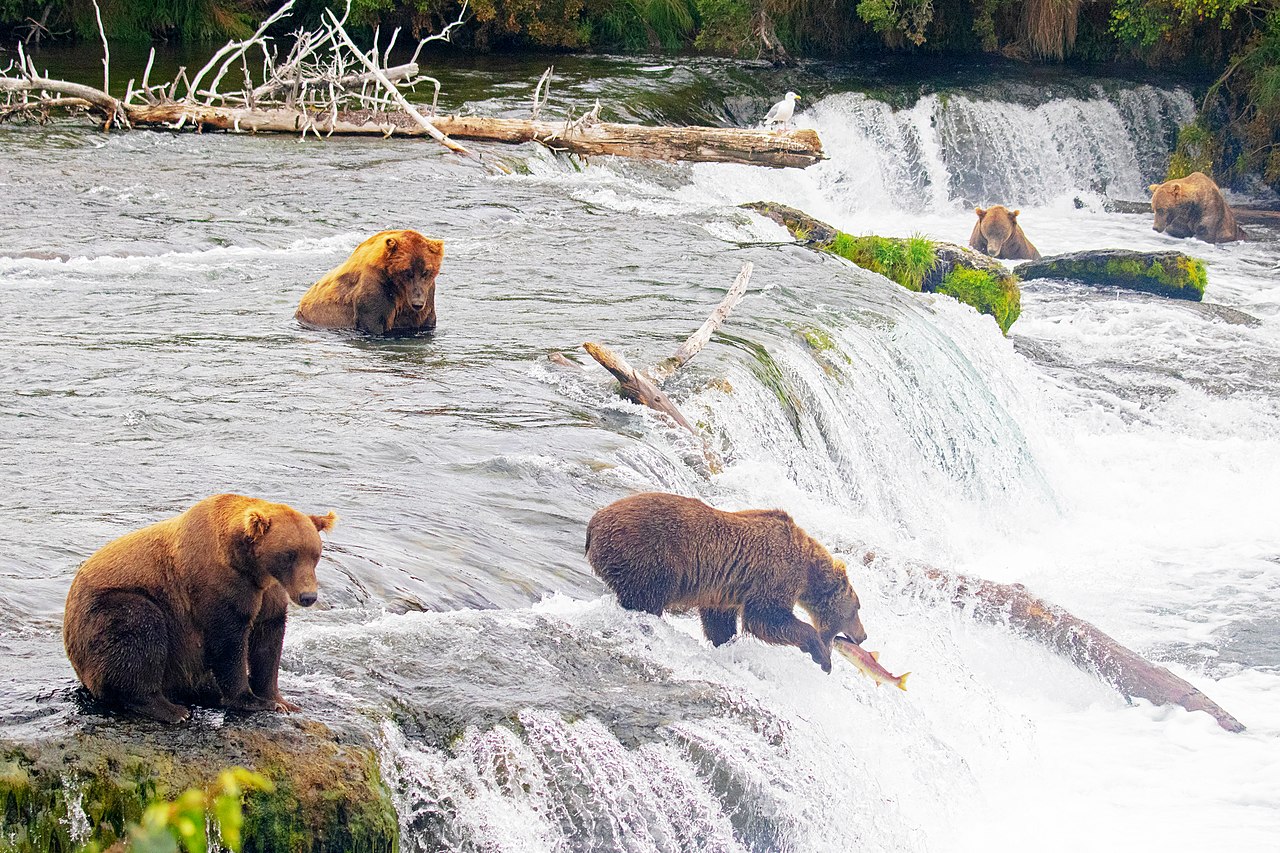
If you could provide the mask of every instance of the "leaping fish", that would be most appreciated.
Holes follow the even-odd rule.
[[[904,673],[895,677],[878,662],[879,653],[865,650],[861,646],[842,636],[835,636],[834,641],[835,649],[861,672],[875,682],[877,687],[881,684],[893,684],[905,692],[907,678],[911,672]]]

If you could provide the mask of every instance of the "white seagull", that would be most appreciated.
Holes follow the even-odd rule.
[[[781,123],[784,129],[788,129],[795,110],[795,102],[800,97],[795,93],[789,90],[785,95],[783,100],[778,102],[770,109],[763,122],[767,129],[770,125]]]

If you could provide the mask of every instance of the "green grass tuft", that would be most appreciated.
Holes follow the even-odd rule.
[[[981,313],[993,316],[1005,335],[1020,314],[1020,291],[1013,276],[998,277],[989,272],[956,266],[945,276],[937,291],[972,306]]]

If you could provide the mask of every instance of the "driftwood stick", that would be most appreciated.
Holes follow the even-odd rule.
[[[468,157],[476,157],[470,150],[450,139],[417,111],[394,84],[389,80],[377,64],[356,47],[337,18],[330,9],[326,11],[337,36],[362,62],[373,76],[378,81],[400,108],[431,136],[450,150]]]
[[[672,356],[659,363],[649,372],[655,382],[662,383],[705,347],[712,335],[724,322],[745,293],[753,271],[753,263],[746,262],[722,301],[700,328],[683,343]]]
[[[668,396],[654,384],[652,380],[641,372],[636,370],[621,356],[604,346],[591,342],[587,342],[582,345],[586,351],[619,381],[621,396],[637,404],[646,406],[668,416],[679,425],[696,435],[696,431],[678,410]]]
[[[1241,733],[1246,727],[1199,690],[1164,667],[1151,663],[1090,623],[1032,594],[1021,584],[1003,584],[926,567],[914,570],[911,585],[927,585],[946,593],[954,604],[970,611],[979,621],[1009,626],[1066,657],[1079,667],[1096,675],[1127,698],[1138,697],[1157,705],[1176,704],[1189,710],[1207,712],[1224,730]]]
[[[109,93],[110,89],[109,81],[110,69],[110,58],[109,47],[103,24],[99,5],[97,0],[93,0],[97,25],[103,47],[103,57],[102,61],[104,74],[103,81],[103,91]]]

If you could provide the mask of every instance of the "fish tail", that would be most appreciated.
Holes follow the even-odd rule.
[[[896,682],[897,685],[900,690],[906,691],[906,685],[907,677],[912,673],[906,672],[899,677]]]

